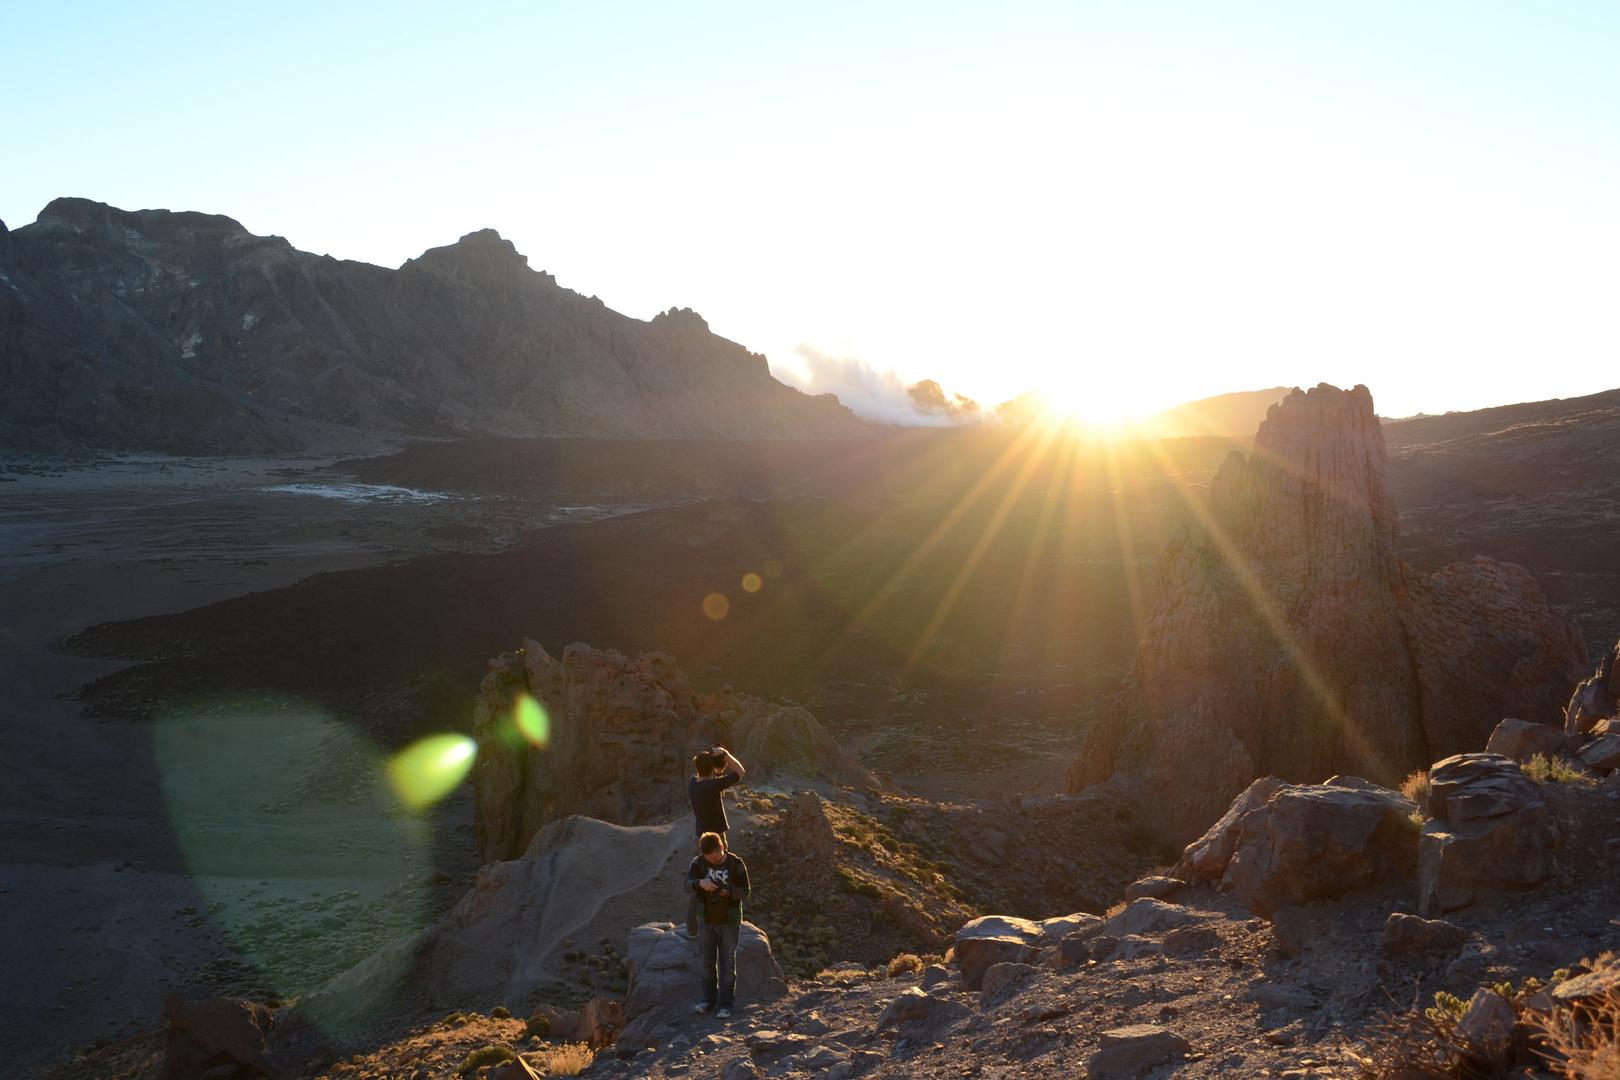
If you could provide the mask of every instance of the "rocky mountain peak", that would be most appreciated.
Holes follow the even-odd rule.
[[[1414,571],[1393,554],[1398,515],[1388,489],[1384,441],[1366,386],[1290,392],[1259,427],[1252,456],[1229,456],[1210,486],[1208,526],[1169,544],[1157,570],[1158,596],[1129,678],[1108,718],[1093,728],[1066,778],[1071,792],[1113,778],[1154,809],[1170,839],[1184,843],[1252,781],[1269,774],[1291,782],[1318,783],[1338,772],[1392,784],[1436,758],[1477,747],[1504,716],[1555,724],[1588,659],[1574,621],[1549,606],[1527,570],[1487,559],[1455,564],[1429,576]]]
[[[37,223],[41,225],[57,225],[97,240],[123,241],[132,233],[139,237],[165,236],[176,239],[188,238],[201,233],[251,235],[241,223],[227,216],[188,211],[150,210],[127,211],[88,199],[71,197],[53,199],[38,216]]]

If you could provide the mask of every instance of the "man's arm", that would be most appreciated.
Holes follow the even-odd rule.
[[[698,891],[699,883],[706,879],[706,871],[698,869],[698,863],[702,857],[690,863],[684,883],[684,892],[693,893]]]
[[[725,771],[734,772],[739,779],[746,772],[745,768],[735,756],[727,748],[721,747],[717,747],[725,757],[726,767]]]

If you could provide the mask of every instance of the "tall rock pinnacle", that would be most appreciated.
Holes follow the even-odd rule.
[[[1338,772],[1389,783],[1443,755],[1481,747],[1492,726],[1505,716],[1554,722],[1588,661],[1579,630],[1568,618],[1550,609],[1526,570],[1485,560],[1448,567],[1432,578],[1416,573],[1394,554],[1398,514],[1387,487],[1384,439],[1366,386],[1345,391],[1325,385],[1292,393],[1261,423],[1250,458],[1233,452],[1212,481],[1205,527],[1179,535],[1160,557],[1157,601],[1125,688],[1105,720],[1092,730],[1066,777],[1071,793],[1113,777],[1150,807],[1169,840],[1184,841],[1198,835],[1255,777],[1270,774],[1295,782],[1319,782]]]

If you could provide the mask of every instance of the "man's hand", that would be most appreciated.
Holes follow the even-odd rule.
[[[716,891],[719,887],[711,880],[707,878],[699,879],[699,887],[709,892]]]

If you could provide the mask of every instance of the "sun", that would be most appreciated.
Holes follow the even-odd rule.
[[[1129,434],[1135,421],[1141,416],[1139,399],[1120,392],[1112,387],[1072,382],[1053,382],[1041,387],[1038,392],[1043,411],[1051,420],[1095,434],[1120,435]]]

